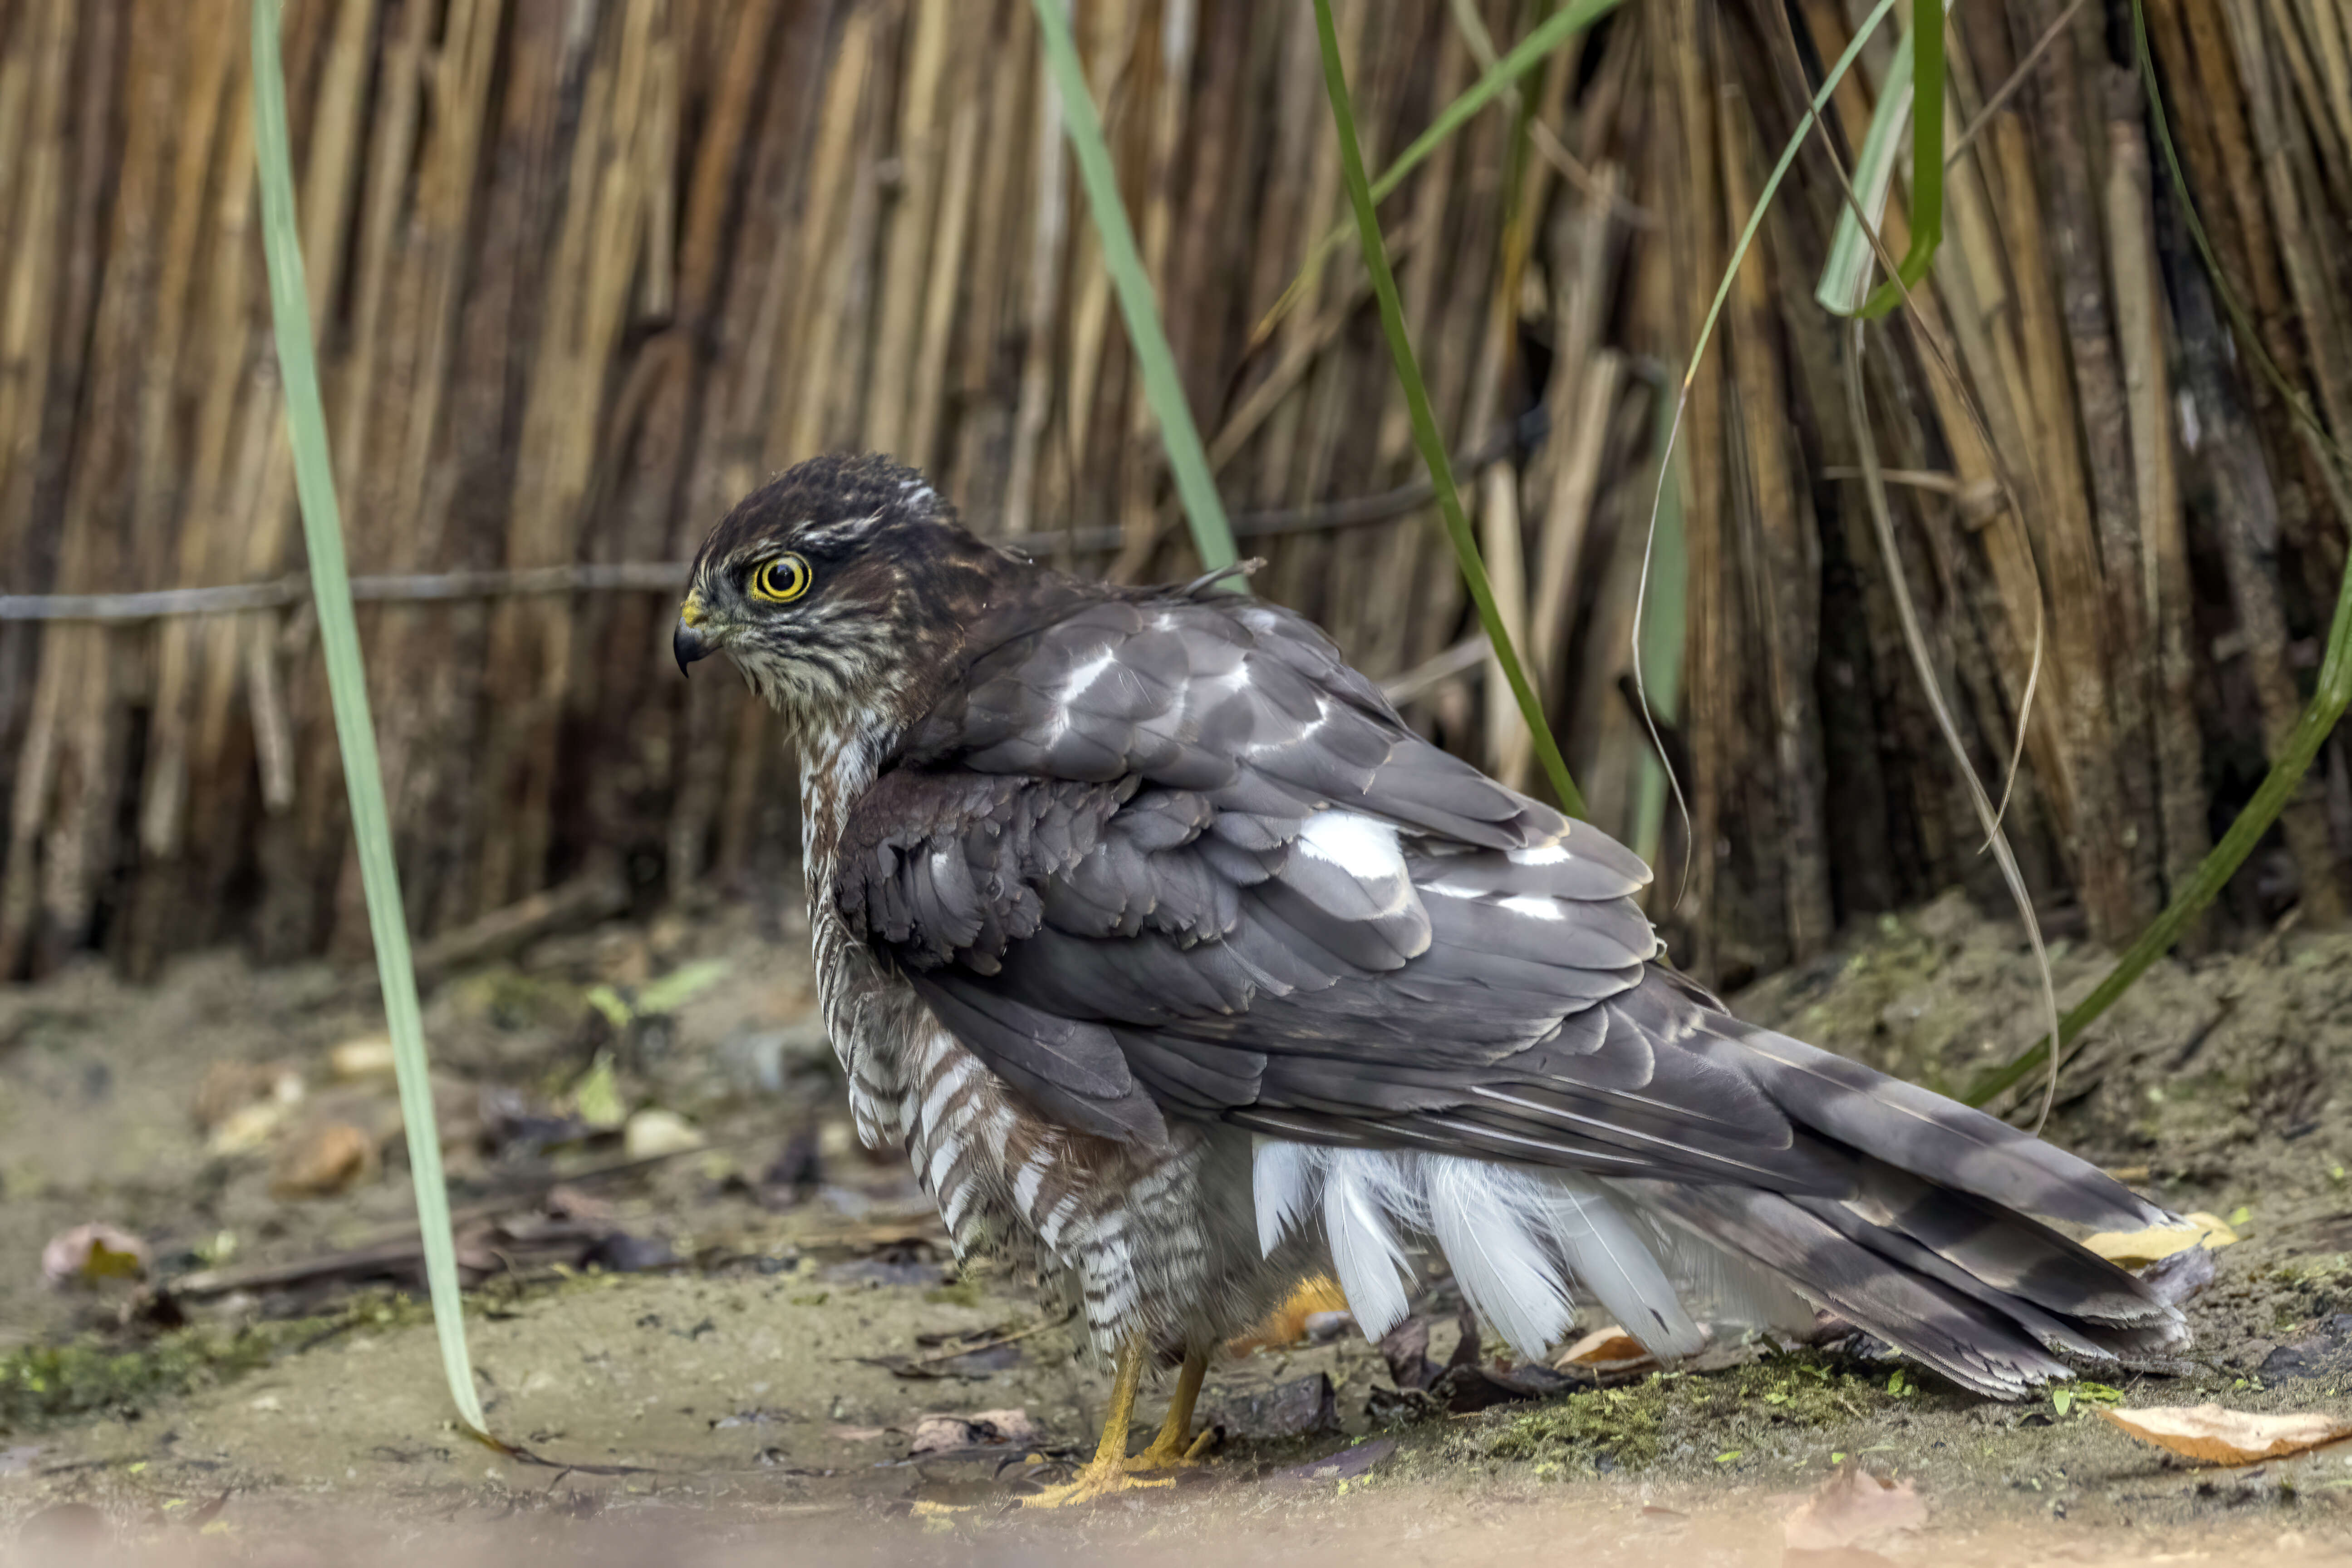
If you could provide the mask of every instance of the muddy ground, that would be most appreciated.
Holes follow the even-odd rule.
[[[2352,1562],[2352,1445],[2249,1468],[2212,1469],[2140,1447],[2095,1413],[2102,1402],[2347,1412],[2352,1377],[2352,936],[2281,931],[2249,952],[2159,967],[2094,1030],[2067,1070],[2050,1133],[2174,1207],[2231,1216],[2239,1236],[2190,1309],[2200,1338],[2189,1360],[2117,1372],[2067,1400],[1992,1405],[1885,1359],[1727,1346],[1695,1368],[1491,1405],[1397,1392],[1390,1363],[1341,1324],[1284,1325],[1213,1369],[1202,1405],[1227,1435],[1213,1463],[1176,1486],[1073,1516],[1007,1508],[1089,1443],[1106,1384],[1061,1314],[1020,1279],[953,1267],[928,1206],[898,1163],[855,1149],[811,1001],[803,931],[717,911],[551,938],[439,985],[427,1007],[481,1396],[495,1429],[534,1458],[505,1458],[457,1435],[414,1275],[396,1101],[377,1066],[368,977],[320,968],[257,972],[228,953],[184,962],[153,988],[128,988],[94,965],[0,995],[0,1556],[81,1562],[97,1540],[202,1561],[650,1561],[1165,1559],[1217,1552],[1319,1561],[1782,1563],[1784,1516],[1843,1464],[1910,1482],[1928,1504],[1926,1530],[1871,1544],[1900,1562]],[[2034,1036],[2035,986],[2021,940],[1954,898],[1872,929],[1839,954],[1736,998],[1739,1012],[1948,1091],[2013,1055]],[[146,1278],[56,1285],[43,1279],[44,1244],[94,1221],[144,1244]],[[1425,1300],[1437,1363],[1460,1338],[1442,1279]],[[2061,998],[2088,990],[2103,962],[2060,944]]]

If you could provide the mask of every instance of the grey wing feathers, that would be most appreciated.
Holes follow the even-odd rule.
[[[1103,1136],[1159,1139],[1167,1115],[1223,1120],[1299,1142],[1460,1154],[1620,1181],[1675,1220],[1986,1388],[2040,1374],[2037,1344],[2158,1342],[2173,1330],[2135,1281],[2011,1209],[2113,1227],[2147,1225],[2162,1214],[2093,1168],[1993,1119],[1728,1016],[1710,995],[1655,963],[1655,937],[1634,900],[1647,868],[1603,835],[1514,793],[1415,736],[1318,633],[1286,613],[1243,600],[1178,595],[1108,597],[1005,639],[912,731],[897,763],[856,804],[843,838],[835,899],[856,932],[893,961],[950,1030],[1048,1116]],[[1997,1375],[1962,1353],[1990,1324],[2026,1348]]]

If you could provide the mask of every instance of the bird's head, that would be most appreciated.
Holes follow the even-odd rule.
[[[818,458],[800,464],[747,497],[715,528],[697,556],[672,645],[681,669],[721,649],[730,655],[754,688],[796,728],[910,722],[943,667],[959,651],[961,631],[990,602],[999,583],[1021,565],[972,536],[920,473],[877,456]]]

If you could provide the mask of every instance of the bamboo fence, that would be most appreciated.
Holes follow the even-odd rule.
[[[1911,662],[1856,476],[1865,438],[1893,475],[1905,572],[1979,771],[1996,781],[2025,724],[2011,832],[2046,919],[2103,942],[2126,940],[2182,881],[2293,727],[2346,559],[2346,502],[2326,450],[2255,368],[2192,246],[2132,69],[2127,7],[2031,0],[1958,6],[1950,30],[1947,238],[1916,307],[1961,375],[1948,380],[1914,324],[1874,331],[1865,364],[1872,428],[1846,416],[1843,331],[1811,299],[1843,194],[1818,137],[1780,191],[1696,382],[1650,588],[1649,694],[1689,800],[1688,830],[1667,799],[1627,677],[1664,416],[1761,179],[1861,12],[1839,0],[1633,0],[1439,150],[1382,208],[1408,314],[1499,596],[1598,821],[1655,857],[1678,958],[1725,983],[1819,954],[1843,921],[1965,883],[1998,907],[2000,889]],[[727,680],[677,681],[665,654],[677,572],[710,523],[763,476],[816,450],[873,447],[926,466],[976,528],[1075,568],[1138,579],[1184,575],[1191,552],[1043,75],[1028,0],[288,0],[285,40],[310,283],[403,876],[421,935],[709,895],[796,900],[793,768],[768,714]],[[362,951],[366,934],[314,626],[288,580],[301,565],[258,244],[244,12],[239,0],[0,0],[0,976],[37,972],[95,946],[137,974],[190,946],[235,939],[269,958]],[[1262,591],[1317,618],[1435,735],[1521,784],[1534,779],[1509,694],[1485,674],[1353,251],[1338,250],[1267,329],[1265,315],[1345,210],[1309,6],[1253,0],[1080,0],[1075,24],[1178,360]],[[2338,437],[2352,421],[2352,6],[2344,0],[2147,0],[2188,184],[2263,348]],[[1355,0],[1339,11],[1369,162],[1378,169],[1546,8],[1512,0]],[[2352,762],[2337,739],[2214,920],[2340,919],[2352,837]],[[1834,96],[1826,137],[1852,163],[1892,38]]]

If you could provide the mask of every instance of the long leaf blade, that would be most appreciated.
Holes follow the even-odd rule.
[[[1898,269],[1900,282],[1891,279],[1882,283],[1864,302],[1862,313],[1870,320],[1882,319],[1902,302],[1905,289],[1924,280],[1941,242],[1943,223],[1944,139],[1946,81],[1944,24],[1945,0],[1914,0],[1913,42],[1913,172],[1909,216],[1911,231],[1910,247]]]
[[[464,1331],[461,1298],[416,989],[354,616],[312,339],[296,211],[279,34],[280,0],[253,0],[251,13],[256,151],[263,200],[265,254],[288,426],[318,620],[388,1027],[391,1037],[434,1319],[449,1393],[462,1420],[493,1447],[474,1386]]]

